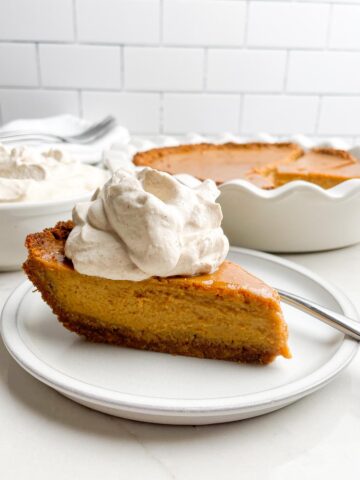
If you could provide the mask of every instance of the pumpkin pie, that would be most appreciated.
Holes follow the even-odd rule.
[[[326,189],[353,178],[360,178],[360,161],[346,151],[332,148],[315,148],[305,152],[296,143],[256,143],[238,144],[234,143],[218,144],[203,144],[158,148],[135,154],[133,161],[136,166],[149,166],[173,174],[187,173],[201,180],[211,178],[218,184],[234,179],[244,179],[261,188],[269,190],[295,180],[302,180],[317,184]]]
[[[276,165],[273,174],[273,179],[276,186],[280,186],[291,181],[300,180],[307,181],[318,185],[326,189],[330,188],[346,180],[354,178],[360,178],[360,162],[347,151],[329,148],[314,148],[306,153],[295,161],[287,164]]]
[[[232,179],[246,179],[262,188],[268,189],[274,187],[271,176],[273,169],[279,164],[286,164],[295,160],[303,154],[303,150],[297,145],[293,143],[249,143],[243,144],[231,143],[219,144],[204,143],[200,144],[158,148],[138,153],[134,156],[133,163],[138,166],[147,166],[173,174],[187,173],[201,180],[209,178],[220,184]]]
[[[24,265],[25,272],[66,328],[83,336],[89,341],[106,343],[147,350],[198,357],[262,364],[267,364],[279,355],[290,358],[287,342],[287,327],[283,317],[277,292],[260,280],[248,273],[236,264],[225,261],[215,273],[188,277],[153,277],[140,281],[114,280],[81,274],[75,271],[70,260],[65,257],[64,248],[66,240],[73,227],[72,222],[60,222],[55,227],[28,236],[26,242],[28,257]]]

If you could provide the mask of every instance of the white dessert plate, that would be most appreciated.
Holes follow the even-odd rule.
[[[38,293],[34,293],[32,284],[26,281],[15,290],[9,298],[3,310],[1,331],[6,347],[17,362],[34,377],[79,403],[102,412],[135,420],[168,424],[207,424],[234,421],[267,413],[288,405],[324,386],[345,368],[353,358],[358,348],[357,342],[315,319],[288,306],[283,306],[290,333],[289,343],[294,357],[290,360],[279,358],[267,366],[253,366],[221,361],[190,358],[89,343],[62,327]],[[264,253],[232,247],[228,257],[273,285],[306,297],[325,306],[355,318],[357,314],[351,303],[343,294],[311,272],[295,264]]]

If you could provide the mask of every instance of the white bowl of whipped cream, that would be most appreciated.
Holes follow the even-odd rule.
[[[70,219],[73,206],[76,202],[89,200],[96,189],[102,186],[109,177],[109,173],[100,168],[80,163],[76,161],[62,151],[53,149],[41,152],[27,147],[17,147],[8,149],[0,144],[0,271],[19,269],[26,256],[24,242],[27,234],[40,230],[61,220]]]

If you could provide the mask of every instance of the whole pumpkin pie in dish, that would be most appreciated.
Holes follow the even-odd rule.
[[[212,178],[218,185],[230,180],[239,179],[247,180],[260,188],[268,190],[278,187],[295,180],[302,180],[317,184],[326,189],[353,178],[360,178],[360,161],[346,151],[330,148],[315,148],[305,152],[296,143],[252,143],[240,144],[234,143],[216,144],[205,143],[201,144],[156,148],[135,154],[132,162],[137,166],[149,166],[174,175],[184,173],[190,174],[201,180]]]
[[[74,214],[74,222],[62,222],[52,228],[27,236],[28,258],[24,265],[25,272],[65,327],[83,336],[88,340],[147,350],[198,357],[263,364],[267,364],[279,355],[289,358],[287,326],[283,317],[277,292],[236,264],[224,260],[229,245],[220,227],[222,209],[213,201],[218,192],[211,180],[192,190],[167,174],[146,169],[138,173],[116,172],[111,180],[95,196],[93,201],[77,205]],[[169,218],[171,211],[175,221]]]
[[[250,143],[242,144],[232,143],[218,144],[204,143],[192,145],[183,145],[172,147],[155,148],[135,155],[133,161],[136,166],[148,166],[172,174],[186,173],[192,175],[201,180],[209,178],[220,184],[233,179],[240,178],[247,179],[262,188],[274,188],[270,173],[279,164],[286,164],[295,160],[303,154],[303,150],[297,145],[293,143]]]

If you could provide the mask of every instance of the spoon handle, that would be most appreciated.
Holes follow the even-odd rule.
[[[294,294],[278,289],[277,290],[282,301],[302,311],[315,317],[345,334],[350,336],[360,342],[360,323],[343,315],[330,310],[315,303]]]

